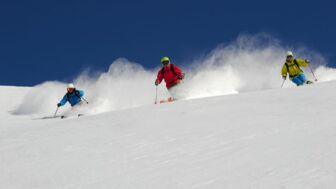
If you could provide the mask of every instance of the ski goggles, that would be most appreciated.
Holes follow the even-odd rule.
[[[67,88],[68,93],[69,92],[73,92],[74,90],[74,88]]]
[[[164,61],[161,63],[165,66],[169,64],[169,61]]]

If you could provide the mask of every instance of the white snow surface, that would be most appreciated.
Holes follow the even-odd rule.
[[[158,105],[150,104],[135,108],[123,109],[77,118],[39,120],[36,115],[22,115],[12,114],[24,101],[23,96],[33,89],[16,87],[0,87],[0,188],[9,189],[109,189],[113,188],[122,189],[188,189],[192,188],[277,189],[319,188],[332,189],[336,187],[336,82],[332,81],[308,86],[250,92],[240,94],[181,101]]]

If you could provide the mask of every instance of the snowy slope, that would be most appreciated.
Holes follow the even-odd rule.
[[[31,116],[19,116],[8,113],[21,102],[14,99],[27,92],[25,88],[0,87],[1,110],[0,159],[0,186],[7,189],[36,188],[47,189],[62,188],[85,188],[89,189],[108,188],[156,188],[259,188],[334,188],[336,184],[336,117],[336,82],[328,82],[305,87],[271,90],[185,101],[159,105],[152,105],[131,109],[122,110],[78,118],[43,120],[33,120]]]

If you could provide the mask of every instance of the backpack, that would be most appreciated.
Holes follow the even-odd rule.
[[[298,63],[296,59],[294,59],[294,64],[298,67],[301,72],[303,72]],[[288,74],[289,72],[290,77],[295,77],[292,75],[290,75],[289,69],[289,65],[286,63],[288,62],[285,63],[287,70]]]
[[[170,64],[171,71],[172,71],[174,75],[177,75],[177,73],[176,73],[174,68],[174,64]],[[164,66],[161,70],[162,76],[164,76]]]

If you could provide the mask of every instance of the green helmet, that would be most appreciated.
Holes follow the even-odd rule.
[[[170,61],[169,57],[164,57],[161,59],[161,63],[166,62],[170,62]]]

